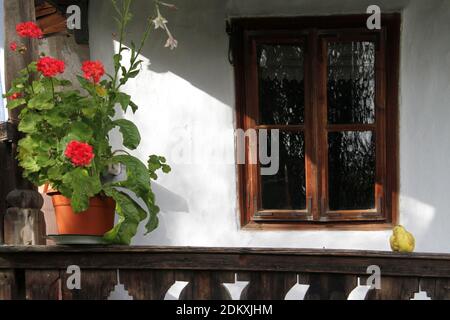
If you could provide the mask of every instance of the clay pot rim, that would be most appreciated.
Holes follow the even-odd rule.
[[[65,197],[62,193],[57,190],[53,189],[49,184],[45,184],[43,193],[50,197],[59,196],[66,198],[70,200],[69,198]],[[103,194],[98,194],[93,197],[90,198],[93,199],[98,199],[103,201],[109,199],[115,202],[115,201],[113,198]]]

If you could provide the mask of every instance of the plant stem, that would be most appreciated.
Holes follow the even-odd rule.
[[[128,152],[124,150],[117,150],[115,151],[114,151],[112,155],[115,156],[117,153],[122,152],[130,156],[132,155]]]
[[[149,36],[151,29],[152,22],[150,18],[146,28],[146,29],[142,38],[141,41],[139,48],[135,53],[134,57],[131,57],[130,64],[130,65],[126,73],[127,74],[131,72],[136,61],[140,55],[147,40]],[[120,83],[117,87],[116,89],[117,91],[122,87],[123,83]]]
[[[28,80],[31,90],[31,92],[34,94],[35,93],[34,90],[31,77],[31,72],[29,68],[29,65],[27,65],[26,68],[28,76]]]
[[[51,85],[52,89],[52,93],[54,102],[56,104],[55,89],[54,85],[53,78],[50,78]]]
[[[121,19],[120,32],[119,49],[119,53],[117,54],[121,54],[123,50],[123,43],[125,31],[125,29],[128,19],[129,11],[131,3],[131,1],[127,0],[125,0],[124,3],[122,11]],[[114,91],[118,91],[116,87],[119,73],[120,69],[118,66],[115,66],[115,73],[114,78],[112,84]]]
[[[154,18],[149,18],[148,21],[145,31],[140,42],[139,48],[138,49],[135,53],[134,57],[131,58],[130,62],[130,66],[128,70],[127,69],[127,73],[131,72],[134,65],[136,61],[139,57],[150,34],[152,25],[152,22]],[[158,16],[159,14],[159,9],[158,5],[159,1],[155,1],[155,5],[157,13]],[[117,91],[121,88],[123,84],[119,84],[116,89]]]

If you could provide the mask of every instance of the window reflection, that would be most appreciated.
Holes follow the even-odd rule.
[[[301,210],[306,209],[306,190],[305,167],[305,145],[304,134],[301,132],[286,132],[280,131],[280,164],[278,174],[271,176],[261,176],[262,201],[263,209],[290,209]],[[268,135],[268,150],[272,150],[270,135]]]
[[[375,189],[376,167],[376,150],[375,135],[371,132],[337,132],[328,134],[329,152],[329,205],[331,210],[354,210],[375,209]]]
[[[259,45],[258,50],[259,88],[260,112],[260,124],[275,125],[303,124],[304,120],[304,51],[302,45]]]
[[[328,121],[332,124],[351,124],[355,123],[368,124],[375,123],[375,44],[371,42],[332,42],[328,46]]]

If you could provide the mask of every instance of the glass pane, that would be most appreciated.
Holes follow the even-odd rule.
[[[260,124],[275,125],[289,125],[302,124],[304,120],[304,50],[302,45],[258,45],[259,86],[260,116]]]
[[[376,168],[376,149],[375,134],[371,132],[337,132],[328,134],[329,152],[329,201],[330,209],[334,211],[339,210],[362,210],[375,208],[375,190]]]
[[[283,210],[285,209],[302,210],[306,209],[306,190],[305,167],[305,147],[304,134],[301,132],[286,132],[280,131],[279,136],[279,171],[274,175],[261,175],[262,203],[263,209],[276,209]],[[272,150],[272,146],[270,134],[268,134],[268,149],[272,158],[277,156],[276,150]],[[260,166],[264,168],[269,166]]]
[[[375,46],[374,42],[333,42],[328,44],[328,121],[332,124],[351,124],[355,123],[370,124],[375,122]]]

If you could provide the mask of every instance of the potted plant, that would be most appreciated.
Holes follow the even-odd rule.
[[[138,129],[132,121],[116,118],[117,108],[122,108],[123,112],[131,111],[135,113],[139,109],[129,95],[121,91],[123,85],[138,75],[142,62],[139,58],[145,43],[153,26],[165,30],[169,38],[165,46],[174,49],[178,45],[166,25],[168,21],[160,14],[160,6],[175,7],[156,0],[156,18],[148,20],[147,27],[138,46],[132,41],[129,49],[123,44],[127,26],[131,19],[131,0],[113,1],[116,12],[120,38],[119,51],[113,56],[114,74],[107,74],[101,61],[87,61],[82,64],[82,75],[76,76],[83,91],[75,90],[71,82],[61,77],[65,70],[65,62],[46,56],[42,56],[19,73],[6,95],[9,110],[21,107],[19,129],[23,137],[19,142],[18,158],[24,177],[38,186],[49,184],[60,234],[69,234],[102,236],[110,243],[129,244],[136,233],[139,224],[148,218],[146,229],[149,234],[158,226],[158,209],[151,187],[151,180],[157,180],[157,170],[168,174],[170,170],[164,157],[152,155],[146,164],[126,151],[112,149],[108,134],[117,127],[123,136],[123,146],[131,151],[139,147],[141,139]],[[42,38],[42,32],[34,22],[26,22],[16,27],[19,38]],[[109,173],[118,166],[123,167],[126,177],[118,180],[108,178]],[[15,42],[9,48],[19,54],[27,50],[24,46]],[[128,64],[122,64],[124,51],[130,51],[130,60]],[[115,211],[120,217],[114,226]],[[141,199],[145,206],[139,204],[137,199]]]

